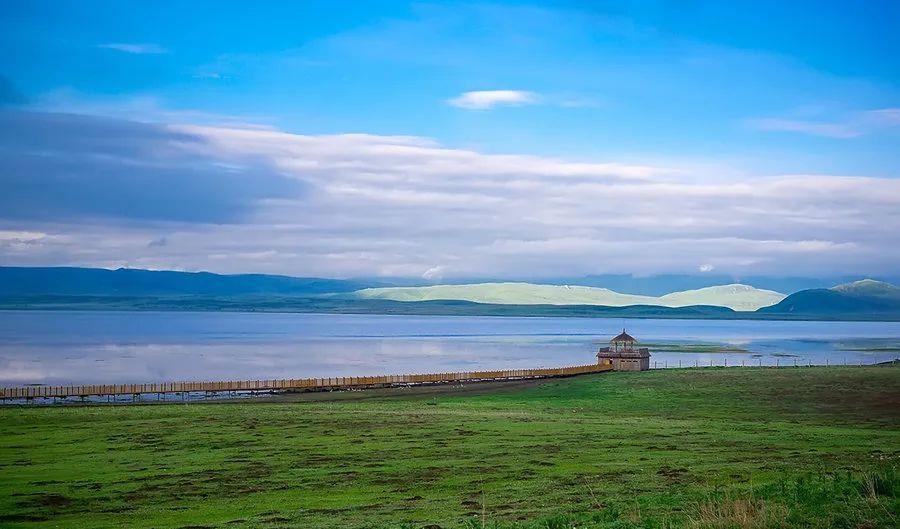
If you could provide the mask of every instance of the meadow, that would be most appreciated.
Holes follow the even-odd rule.
[[[286,396],[269,401],[149,405],[10,407],[0,408],[0,527],[164,528],[413,527],[607,528],[898,527],[900,482],[900,367],[855,367],[686,369],[592,375],[532,383]]]

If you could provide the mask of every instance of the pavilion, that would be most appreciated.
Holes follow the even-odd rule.
[[[637,340],[631,336],[623,329],[622,333],[611,339],[609,347],[600,348],[597,354],[598,364],[612,365],[614,370],[619,371],[643,371],[649,369],[649,360],[650,356],[649,349],[645,347],[636,347]]]

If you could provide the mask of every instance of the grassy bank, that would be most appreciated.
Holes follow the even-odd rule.
[[[669,307],[646,305],[615,307],[591,305],[507,305],[451,300],[417,301],[396,301],[376,299],[358,299],[336,295],[302,296],[253,295],[227,296],[195,296],[43,295],[0,295],[0,310],[69,311],[161,311],[184,312],[260,312],[333,314],[534,317],[632,318],[639,319],[712,319],[737,320],[849,321],[900,321],[900,312],[851,311],[826,313],[737,311],[725,307],[711,306]]]
[[[183,405],[1,409],[0,417],[0,525],[12,527],[343,527],[509,527],[897,527],[899,478],[895,470],[900,454],[900,367],[676,370],[593,375],[474,395],[454,392],[358,399]]]

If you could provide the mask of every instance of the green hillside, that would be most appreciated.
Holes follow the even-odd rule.
[[[352,291],[370,285],[361,282],[316,278],[304,278],[259,274],[224,275],[205,272],[157,271],[121,268],[116,270],[68,267],[0,267],[0,296],[8,297],[15,296],[60,295],[79,296],[171,296],[195,295],[214,296],[261,294],[303,295]]]
[[[836,286],[830,289],[839,292],[852,296],[859,297],[871,297],[895,300],[900,300],[900,288],[885,282],[868,279],[862,280]]]
[[[397,287],[379,280],[341,280],[256,274],[233,275],[129,269],[114,270],[56,267],[0,267],[0,309],[57,310],[175,310],[198,311],[271,311],[384,314],[485,315],[508,316],[655,317],[778,319],[900,320],[900,288],[889,283],[866,279],[823,289],[802,290],[788,296],[742,284],[731,284],[674,292],[660,296],[626,294],[602,287],[503,282]]]
[[[895,318],[900,316],[900,288],[888,283],[871,280],[862,280],[825,289],[815,289],[805,290],[792,294],[777,304],[759,309],[757,313],[772,315],[789,315],[814,318],[819,317],[848,317],[866,315],[872,318]]]
[[[625,294],[598,287],[549,285],[526,283],[482,283],[474,284],[413,287],[366,288],[355,293],[361,299],[382,299],[405,302],[445,300],[456,300],[490,304],[521,305],[595,305],[613,307],[644,305],[674,308],[700,305],[725,307],[740,311],[753,311],[759,308],[777,303],[786,297],[780,293],[738,284],[724,285],[672,293],[657,297]]]
[[[762,307],[769,306],[783,299],[786,295],[769,290],[765,290],[742,284],[730,284],[667,294],[659,298],[661,306],[677,307],[697,305],[723,306],[738,311],[754,311]]]

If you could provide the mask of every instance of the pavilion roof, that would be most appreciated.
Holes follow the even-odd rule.
[[[628,342],[635,343],[638,341],[631,336],[623,329],[622,333],[610,340],[611,343],[618,342]]]

